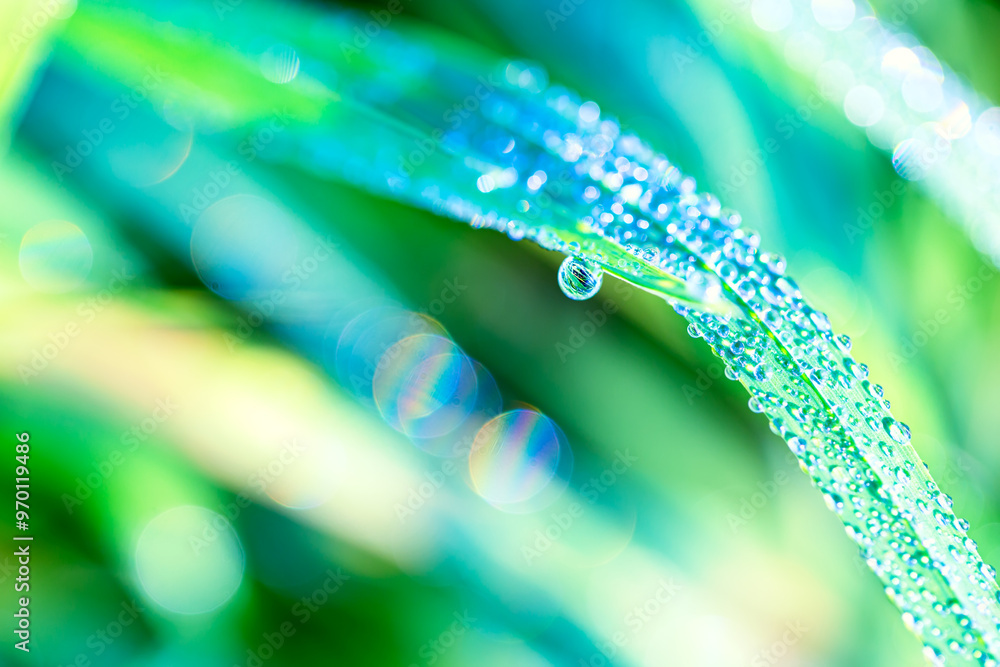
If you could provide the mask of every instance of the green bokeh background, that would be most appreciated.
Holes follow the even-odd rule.
[[[70,97],[73,80],[114,97],[129,82],[129,62],[111,66],[80,53],[92,23],[129,4],[128,20],[143,23],[156,4],[81,1],[74,17],[46,22],[37,35],[0,57],[7,148],[0,165],[0,428],[13,478],[15,432],[31,433],[32,653],[12,649],[13,557],[0,550],[0,598],[5,606],[0,665],[249,665],[284,622],[296,629],[261,665],[920,665],[920,650],[832,515],[763,418],[748,411],[743,388],[720,377],[721,365],[661,300],[608,279],[595,301],[573,302],[563,297],[554,278],[561,256],[375,196],[277,161],[244,164],[248,179],[318,230],[335,234],[361,270],[412,309],[429,308],[450,279],[466,289],[436,317],[460,346],[496,378],[507,408],[533,406],[560,424],[577,462],[566,497],[532,514],[507,514],[482,501],[456,472],[414,517],[400,522],[391,509],[444,464],[417,449],[344,391],[319,363],[264,326],[232,351],[224,341],[242,312],[204,286],[158,229],[162,210],[141,202],[152,190],[73,172],[60,182],[50,165],[63,151],[49,114],[83,114]],[[994,276],[960,228],[913,184],[900,181],[889,161],[834,106],[824,104],[724,201],[762,234],[764,247],[783,253],[806,295],[828,313],[913,431],[913,444],[971,529],[985,561],[1000,567],[998,372],[1000,368],[998,280],[969,289],[975,276]],[[776,124],[815,94],[751,26],[738,22],[699,44],[723,3],[585,0],[565,3],[413,0],[391,27],[453,53],[529,59],[633,128],[711,191],[722,192],[737,167],[774,135]],[[177,614],[158,604],[136,578],[136,540],[150,520],[175,506],[196,505],[218,512],[245,497],[251,501],[231,520],[246,560],[238,591],[208,614]],[[924,0],[904,25],[988,99],[1000,99],[995,40],[1000,14],[993,3]],[[313,510],[294,510],[250,483],[254,468],[293,426],[318,451],[335,451],[332,498]],[[34,288],[19,271],[22,238],[36,223],[69,220],[88,233],[94,268],[76,289],[54,295]],[[522,550],[579,495],[582,486],[626,451],[637,459],[540,558],[527,562]],[[156,398],[166,394],[182,406],[77,505],[65,500],[122,446],[122,435],[151,414]],[[190,75],[217,82],[251,133],[259,92],[252,84],[226,79],[228,53],[220,46],[184,63]],[[226,4],[225,20],[253,11],[262,31],[301,20],[289,4],[247,1]],[[18,370],[72,320],[82,332],[35,377]],[[124,267],[136,274],[90,322],[80,312]],[[294,605],[321,588],[332,570],[347,579],[304,623]],[[308,15],[338,14],[363,24],[375,4],[310,5]],[[236,159],[235,143],[203,131],[191,140],[223,160]],[[634,610],[655,599],[664,580],[679,588],[633,631]],[[23,34],[20,12],[38,9],[15,1],[0,13],[5,36]],[[858,233],[859,211],[892,192],[884,214]],[[298,462],[283,483],[304,485],[317,468]],[[598,310],[608,317],[577,349],[572,343]],[[600,651],[621,630],[629,641],[607,661]],[[456,613],[476,618],[469,630],[448,639]],[[126,627],[116,628],[123,604],[144,609]],[[948,320],[929,335],[928,323],[943,308]],[[151,24],[163,36],[185,26]],[[788,627],[806,629],[789,642]]]

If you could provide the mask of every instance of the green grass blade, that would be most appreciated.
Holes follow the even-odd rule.
[[[583,255],[609,271],[670,301],[690,322],[689,333],[706,340],[727,366],[727,376],[749,389],[751,409],[766,415],[838,517],[933,662],[952,665],[995,665],[1000,652],[1000,607],[993,569],[983,563],[965,529],[910,444],[908,428],[893,417],[880,387],[867,377],[867,368],[851,357],[849,340],[834,333],[827,317],[807,303],[779,257],[761,250],[759,235],[743,229],[739,215],[723,209],[715,197],[702,193],[669,160],[568,91],[547,87],[542,72],[503,68],[494,95],[454,129],[464,141],[459,145],[434,137],[434,118],[444,118],[452,91],[434,78],[445,67],[467,78],[469,68],[441,57],[431,68],[394,72],[391,63],[397,41],[374,44],[352,64],[333,48],[314,47],[313,56],[339,68],[340,84],[335,88],[304,73],[293,86],[275,87],[253,72],[252,62],[238,52],[173,29],[168,35],[113,14],[82,13],[67,36],[68,44],[90,62],[126,81],[154,63],[162,64],[174,86],[201,110],[222,108],[230,123],[254,123],[282,103],[298,124],[283,139],[286,159],[322,175],[331,176],[568,254]],[[366,76],[380,64],[389,69],[380,85],[392,91],[392,104],[381,106],[366,97]],[[528,174],[567,176],[566,187],[555,193],[526,185]],[[433,147],[414,170],[398,169],[398,158],[426,139]],[[198,66],[211,54],[212,73]],[[496,184],[511,173],[514,181]]]

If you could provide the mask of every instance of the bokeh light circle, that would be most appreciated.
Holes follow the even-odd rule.
[[[129,121],[121,123],[100,141],[106,153],[110,168],[118,179],[135,187],[144,188],[163,182],[175,174],[189,158],[194,140],[194,133],[189,129],[180,130],[158,117],[147,117],[137,115]],[[137,94],[148,95],[156,84],[147,81]]]
[[[882,97],[875,88],[865,85],[860,85],[852,88],[845,97],[843,106],[847,118],[854,124],[861,127],[869,127],[875,124],[882,118],[885,108]]]
[[[911,49],[904,46],[897,46],[887,51],[883,56],[881,62],[881,70],[883,77],[887,82],[900,83],[909,74],[920,70],[920,59]]]
[[[245,562],[243,549],[234,530],[226,518],[203,507],[187,505],[172,508],[158,515],[147,524],[140,535],[135,548],[135,570],[141,587],[149,598],[167,610],[181,614],[198,614],[208,612],[221,606],[231,598],[239,587],[242,580]]]
[[[517,507],[538,497],[555,482],[564,481],[568,478],[567,462],[571,467],[572,458],[568,445],[560,429],[551,419],[534,410],[516,409],[502,414],[487,422],[477,435],[469,456],[470,477],[476,492],[487,501],[498,507]]]
[[[423,437],[411,435],[410,438],[414,445],[425,452],[436,456],[448,458],[466,455],[471,451],[477,434],[485,423],[500,414],[502,406],[502,397],[496,381],[483,365],[474,360],[470,359],[476,375],[476,396],[469,414],[455,430],[440,436]]]
[[[922,45],[918,45],[912,46],[912,50],[920,62],[920,67],[931,74],[938,82],[944,82],[944,71],[942,65],[932,50]]]
[[[900,115],[891,109],[886,109],[883,113],[881,118],[875,123],[866,129],[866,133],[870,141],[876,146],[880,148],[891,152],[898,143],[895,138],[904,129],[904,123]]]
[[[821,65],[817,72],[816,77],[822,94],[829,100],[843,101],[848,92],[855,86],[855,75],[849,65],[839,60],[829,60]]]
[[[968,105],[963,101],[960,100],[953,103],[950,110],[938,123],[941,131],[948,139],[953,140],[959,139],[967,135],[973,129],[972,120],[970,111]]]
[[[898,143],[893,152],[892,161],[894,167],[899,175],[908,180],[915,181],[924,179],[932,171],[947,161],[951,154],[952,148],[951,141],[941,133],[939,126],[935,123],[925,123],[917,128],[912,136]]]
[[[443,336],[430,334],[419,334],[405,338],[386,350],[379,362],[373,378],[373,393],[376,404],[385,421],[398,430],[412,437],[429,438],[446,435],[457,428],[470,414],[474,406],[477,393],[477,376],[471,362],[455,343]]]
[[[580,105],[579,112],[580,121],[587,124],[596,122],[600,116],[600,109],[598,104],[593,101],[586,101]]]
[[[445,335],[445,330],[436,320],[425,315],[394,306],[386,305],[368,309],[352,318],[338,334],[332,361],[339,382],[364,404],[374,406],[373,380],[376,369],[386,351],[400,341],[412,335],[425,334]]]
[[[907,74],[901,84],[902,95],[908,107],[915,111],[922,113],[929,113],[940,107],[943,101],[942,77],[924,68],[920,68]]]
[[[853,23],[856,13],[856,7],[853,0],[812,0],[811,7],[814,18],[819,25],[831,31],[842,31]]]
[[[85,281],[93,267],[93,251],[87,236],[78,226],[66,221],[55,220],[39,223],[28,230],[22,238],[19,254],[19,266],[22,277],[31,287],[44,292],[63,292],[71,290]]]
[[[902,178],[912,181],[922,180],[926,175],[926,171],[921,164],[919,156],[920,149],[919,144],[914,138],[908,138],[898,143],[893,151],[892,158],[893,167]]]
[[[292,230],[296,228],[288,213],[274,203],[255,195],[239,194],[224,198],[208,206],[197,220],[190,241],[192,263],[198,276],[212,291],[226,299],[237,300],[256,299],[271,295],[273,291],[288,288],[287,278],[297,258],[299,244]]]
[[[285,84],[294,80],[299,73],[300,65],[300,59],[295,49],[285,44],[275,44],[267,49],[260,57],[259,64],[261,72],[265,78],[274,83]]]
[[[785,44],[784,55],[787,63],[791,68],[804,73],[813,74],[824,61],[825,55],[825,47],[823,42],[811,32],[798,32],[791,34]]]
[[[982,151],[991,155],[1000,155],[1000,107],[991,107],[982,112],[976,121],[974,128],[974,136],[977,144]]]
[[[761,29],[768,32],[777,32],[783,30],[792,22],[794,11],[791,3],[787,0],[753,0],[751,7],[751,15],[754,22]]]

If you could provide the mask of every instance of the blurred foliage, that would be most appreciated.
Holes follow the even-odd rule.
[[[142,100],[121,119],[111,106],[137,74],[128,62],[94,65],[111,40],[135,50],[163,45],[138,43],[126,21],[160,14],[169,3],[133,1],[125,15],[111,11],[116,3],[81,0],[74,17],[45,20],[36,34],[0,57],[3,109],[13,109],[12,142],[0,165],[0,304],[2,428],[13,456],[14,432],[31,432],[32,653],[14,650],[9,615],[0,659],[4,664],[93,665],[580,665],[922,665],[919,650],[839,526],[764,421],[747,410],[743,389],[719,378],[721,367],[660,300],[609,279],[595,301],[570,302],[555,284],[559,256],[380,198],[270,157],[247,160],[238,147],[259,132],[252,114],[279,105],[314,111],[284,87],[219,76],[233,51],[209,31],[187,71],[218,96],[219,132],[194,134],[178,153],[167,107]],[[889,163],[832,107],[822,106],[727,201],[789,259],[789,271],[854,344],[913,431],[913,443],[965,519],[986,560],[1000,566],[996,385],[1000,362],[997,282],[969,286],[983,265],[966,236],[917,190],[907,186],[859,237],[846,230],[897,178]],[[246,311],[202,286],[177,209],[232,159],[239,162],[242,190],[281,203],[306,229],[336,238],[342,255],[367,283],[308,284],[302,298],[323,304],[335,290],[388,294],[413,310],[429,309],[450,280],[465,286],[459,297],[433,316],[497,381],[507,408],[534,406],[559,424],[574,452],[575,468],[568,491],[553,506],[528,514],[503,513],[476,495],[463,472],[444,473],[443,460],[420,451],[338,384],[317,349],[290,327],[264,325],[233,346],[230,341]],[[727,29],[702,46],[696,41],[719,5],[642,2],[407,2],[392,24],[477,60],[483,51],[541,63],[556,80],[601,103],[715,192],[813,91],[748,30]],[[156,516],[189,504],[228,516],[245,558],[236,594],[205,613],[177,614],[152,595],[137,574],[139,537]],[[1000,100],[992,42],[998,12],[991,3],[925,1],[906,25],[986,96]],[[387,3],[312,6],[300,13],[280,3],[217,1],[219,35],[241,20],[253,24],[265,50],[274,31],[322,45],[327,17],[363,28]],[[37,224],[69,220],[85,233],[94,259],[83,281],[64,292],[40,289],[22,273],[23,237]],[[61,176],[51,165],[104,117],[114,118],[116,147],[149,147],[126,155],[118,172],[88,163]],[[312,447],[261,491],[258,477],[289,437]],[[586,510],[536,561],[522,550],[569,513],[574,501]],[[638,460],[590,503],[583,487],[627,451]],[[150,154],[179,162],[159,184],[136,185]],[[413,516],[400,521],[396,507],[428,480],[436,490]],[[568,357],[559,353],[596,310],[608,318]],[[13,547],[0,561],[5,610],[15,605]],[[174,399],[180,407],[148,434],[141,429],[160,399]],[[63,334],[68,342],[32,376],[19,370]],[[25,35],[11,2],[0,13],[7,36]],[[324,502],[302,510],[289,500],[303,490],[319,492]],[[206,582],[172,581],[178,595],[195,597]],[[325,588],[337,588],[305,618],[303,604]],[[183,22],[154,21],[166,44]],[[221,576],[233,565],[221,556],[203,571]],[[942,308],[949,319],[930,336],[927,325]],[[136,426],[147,436],[132,450],[126,435]],[[692,42],[700,48],[690,63],[675,60]],[[661,581],[679,588],[663,603]],[[788,643],[788,627],[806,628]]]

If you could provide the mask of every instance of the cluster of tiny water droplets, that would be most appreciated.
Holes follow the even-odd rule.
[[[326,134],[322,123],[312,124],[309,146],[296,145],[296,131],[283,132],[265,159],[293,156],[316,170],[430,208],[478,226],[498,229],[517,241],[526,238],[576,258],[583,268],[570,288],[584,294],[594,288],[587,274],[593,264],[655,292],[662,275],[684,285],[691,302],[706,304],[720,298],[732,307],[726,312],[669,300],[689,324],[689,334],[705,340],[726,365],[726,376],[748,388],[750,409],[768,416],[773,431],[784,439],[856,545],[908,626],[923,642],[932,663],[996,666],[1000,647],[1000,602],[993,569],[983,563],[963,521],[954,516],[951,500],[939,490],[910,444],[908,427],[894,419],[880,386],[869,381],[867,368],[850,356],[850,340],[833,332],[827,316],[808,305],[779,256],[761,251],[759,235],[742,227],[740,215],[723,208],[715,196],[698,192],[695,181],[599,110],[598,105],[548,82],[543,70],[517,63],[506,64],[496,85],[475,75],[439,76],[431,53],[387,31],[353,58],[372,60],[370,71],[393,76],[351,78],[351,68],[339,72],[338,92],[359,102],[356,108],[344,103],[330,107],[340,125]],[[423,122],[442,136],[416,139],[383,120],[392,115],[399,124]],[[992,114],[982,133],[989,153],[1000,153],[990,135],[996,124]],[[437,102],[451,103],[458,88],[469,97],[442,114]],[[421,91],[427,98],[413,101],[403,83]],[[366,115],[365,105],[382,115]]]
[[[893,167],[903,179],[918,181],[969,234],[978,249],[1000,265],[1000,108],[977,92],[914,36],[902,29],[906,23],[898,13],[909,14],[915,9],[898,6],[882,15],[863,0],[797,0],[793,2],[765,2],[741,4],[792,68],[814,78],[823,96],[841,108],[849,121],[863,130],[872,144],[890,154]],[[757,12],[767,5],[773,12]]]
[[[992,569],[979,558],[975,543],[966,536],[967,524],[952,513],[951,499],[939,490],[909,442],[909,429],[892,416],[881,387],[868,379],[867,367],[850,357],[850,339],[835,334],[826,315],[810,306],[792,278],[786,276],[783,257],[761,251],[759,234],[742,228],[739,214],[723,209],[714,195],[697,193],[695,182],[633,135],[622,132],[615,121],[602,117],[594,102],[582,102],[564,89],[551,88],[539,95],[518,95],[514,84],[507,91],[513,101],[485,111],[505,149],[485,156],[505,168],[513,168],[530,191],[569,166],[569,187],[581,229],[626,248],[628,255],[611,267],[639,276],[645,263],[655,265],[689,284],[717,291],[734,306],[734,312],[723,315],[676,302],[673,307],[689,321],[689,334],[705,340],[725,363],[727,378],[742,382],[750,392],[749,408],[768,417],[773,431],[784,439],[858,547],[862,557],[884,583],[887,596],[901,611],[905,623],[924,643],[926,656],[934,663],[994,665],[1000,626],[1000,603]],[[549,245],[601,262],[608,261],[599,248],[554,242]],[[543,225],[515,222],[530,237],[547,233]],[[539,205],[529,196],[522,200],[522,211]]]
[[[689,334],[704,339],[725,363],[727,377],[746,386],[751,410],[767,415],[773,431],[785,440],[875,574],[911,631],[920,638],[932,663],[996,666],[1000,647],[1000,602],[992,568],[983,563],[963,521],[955,518],[949,498],[939,490],[910,444],[908,427],[894,419],[880,387],[869,380],[866,366],[851,358],[849,338],[835,334],[826,315],[808,305],[780,256],[760,250],[760,235],[743,227],[740,215],[723,207],[715,196],[698,192],[695,181],[637,137],[568,90],[550,85],[540,69],[512,62],[501,69],[502,84],[429,149],[409,153],[411,162],[399,168],[399,151],[411,149],[385,130],[386,145],[397,143],[374,158],[344,134],[329,140],[327,168],[354,182],[482,227],[500,230],[514,240],[528,239],[577,259],[580,266],[597,267],[664,296],[689,322]],[[685,288],[685,302],[656,281],[664,276]],[[412,119],[420,114],[417,106],[406,110]],[[725,301],[727,309],[705,305]]]

